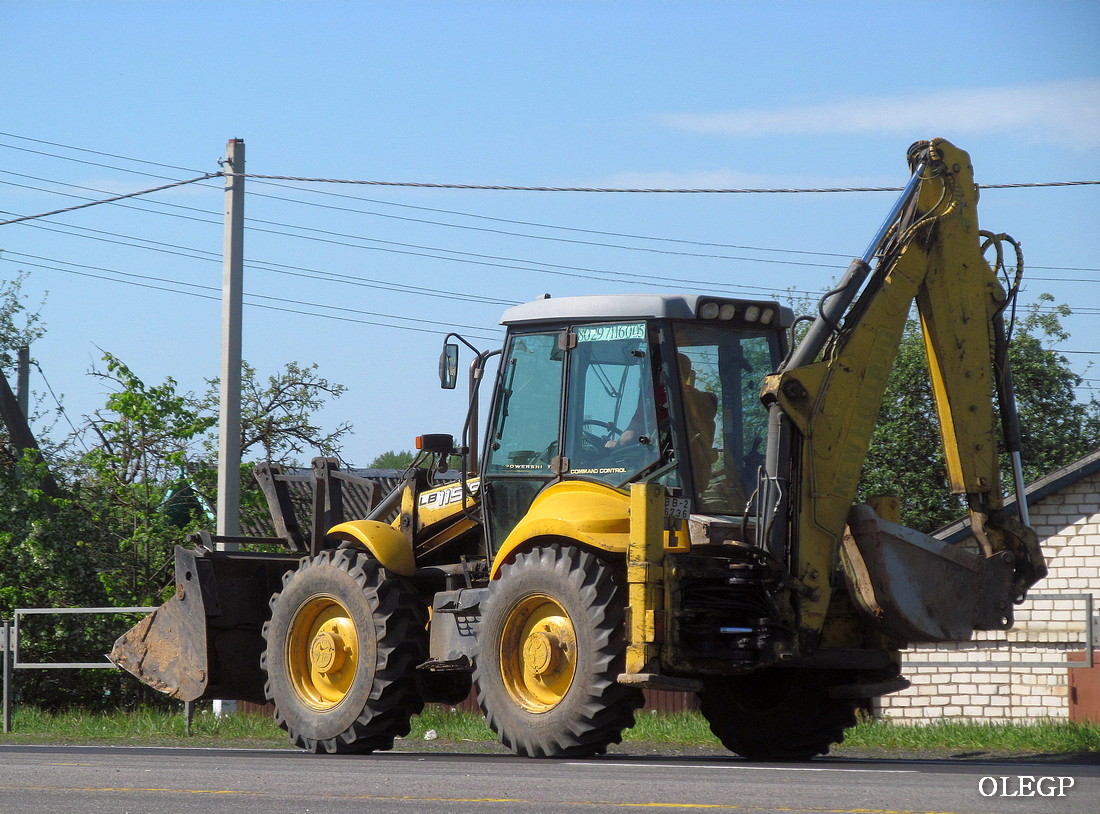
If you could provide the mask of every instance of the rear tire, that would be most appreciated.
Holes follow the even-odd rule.
[[[423,708],[413,669],[426,658],[426,608],[408,583],[362,553],[349,550],[329,550],[302,562],[298,569],[283,576],[283,590],[271,598],[272,616],[262,629],[266,645],[260,664],[267,673],[265,696],[275,704],[275,720],[298,746],[312,752],[367,752],[392,748],[394,738],[409,733],[409,719]]]
[[[622,731],[634,723],[634,712],[644,701],[640,690],[619,685],[616,680],[624,668],[626,643],[624,625],[625,592],[619,573],[592,553],[570,546],[549,546],[522,553],[501,568],[500,578],[491,585],[479,632],[479,653],[475,662],[474,685],[488,724],[498,735],[502,743],[520,755],[532,757],[586,756],[605,752],[609,744],[621,742]]]
[[[772,668],[745,675],[706,678],[700,697],[700,710],[710,725],[711,730],[728,749],[753,761],[804,761],[827,753],[832,745],[843,740],[845,730],[856,723],[857,700],[829,698],[829,687],[835,683],[844,683],[824,671]]]

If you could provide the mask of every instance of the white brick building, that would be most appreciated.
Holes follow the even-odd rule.
[[[1100,613],[1100,449],[1036,482],[1026,489],[1032,524],[1043,546],[1050,574],[1030,591],[1028,602],[1016,609],[1016,625],[1010,632],[976,633],[973,641],[955,645],[915,646],[906,652],[904,673],[914,685],[907,690],[883,698],[876,712],[889,719],[915,721],[946,718],[1019,721],[1046,718],[1100,721],[1100,652],[1095,654],[1092,668],[1085,666],[1089,635],[1100,638],[1100,620],[1089,620]],[[966,528],[961,522],[948,539],[966,539]]]

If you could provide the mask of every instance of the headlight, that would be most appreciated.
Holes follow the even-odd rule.
[[[719,316],[720,310],[718,303],[712,302],[707,302],[700,307],[699,316],[704,319],[714,319]]]

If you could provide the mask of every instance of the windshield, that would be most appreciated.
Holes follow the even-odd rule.
[[[695,495],[695,510],[704,513],[743,514],[756,482],[758,468],[764,463],[767,435],[767,411],[759,399],[763,377],[775,370],[780,360],[777,332],[718,326],[712,323],[689,323],[676,325],[677,364],[680,380],[686,441]]]
[[[558,335],[554,333],[517,335],[511,342],[501,369],[502,384],[495,427],[489,440],[488,473],[551,475],[551,459],[556,455],[562,384],[563,355],[558,348]]]
[[[579,326],[575,329],[576,343],[570,358],[568,410],[566,425],[565,448],[570,461],[570,474],[619,484],[630,474],[645,468],[659,458],[659,446],[656,441],[656,417],[651,363],[645,323],[632,323]]]

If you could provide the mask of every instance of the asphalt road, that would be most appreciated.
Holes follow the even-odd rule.
[[[822,759],[806,764],[751,764],[734,757],[672,758],[623,755],[585,760],[534,761],[513,756],[396,752],[365,756],[319,756],[284,750],[252,750],[43,746],[0,746],[0,814],[163,814],[321,813],[326,814],[464,814],[468,812],[627,812],[631,811],[850,814],[972,813],[1093,814],[1100,810],[1100,765]]]

